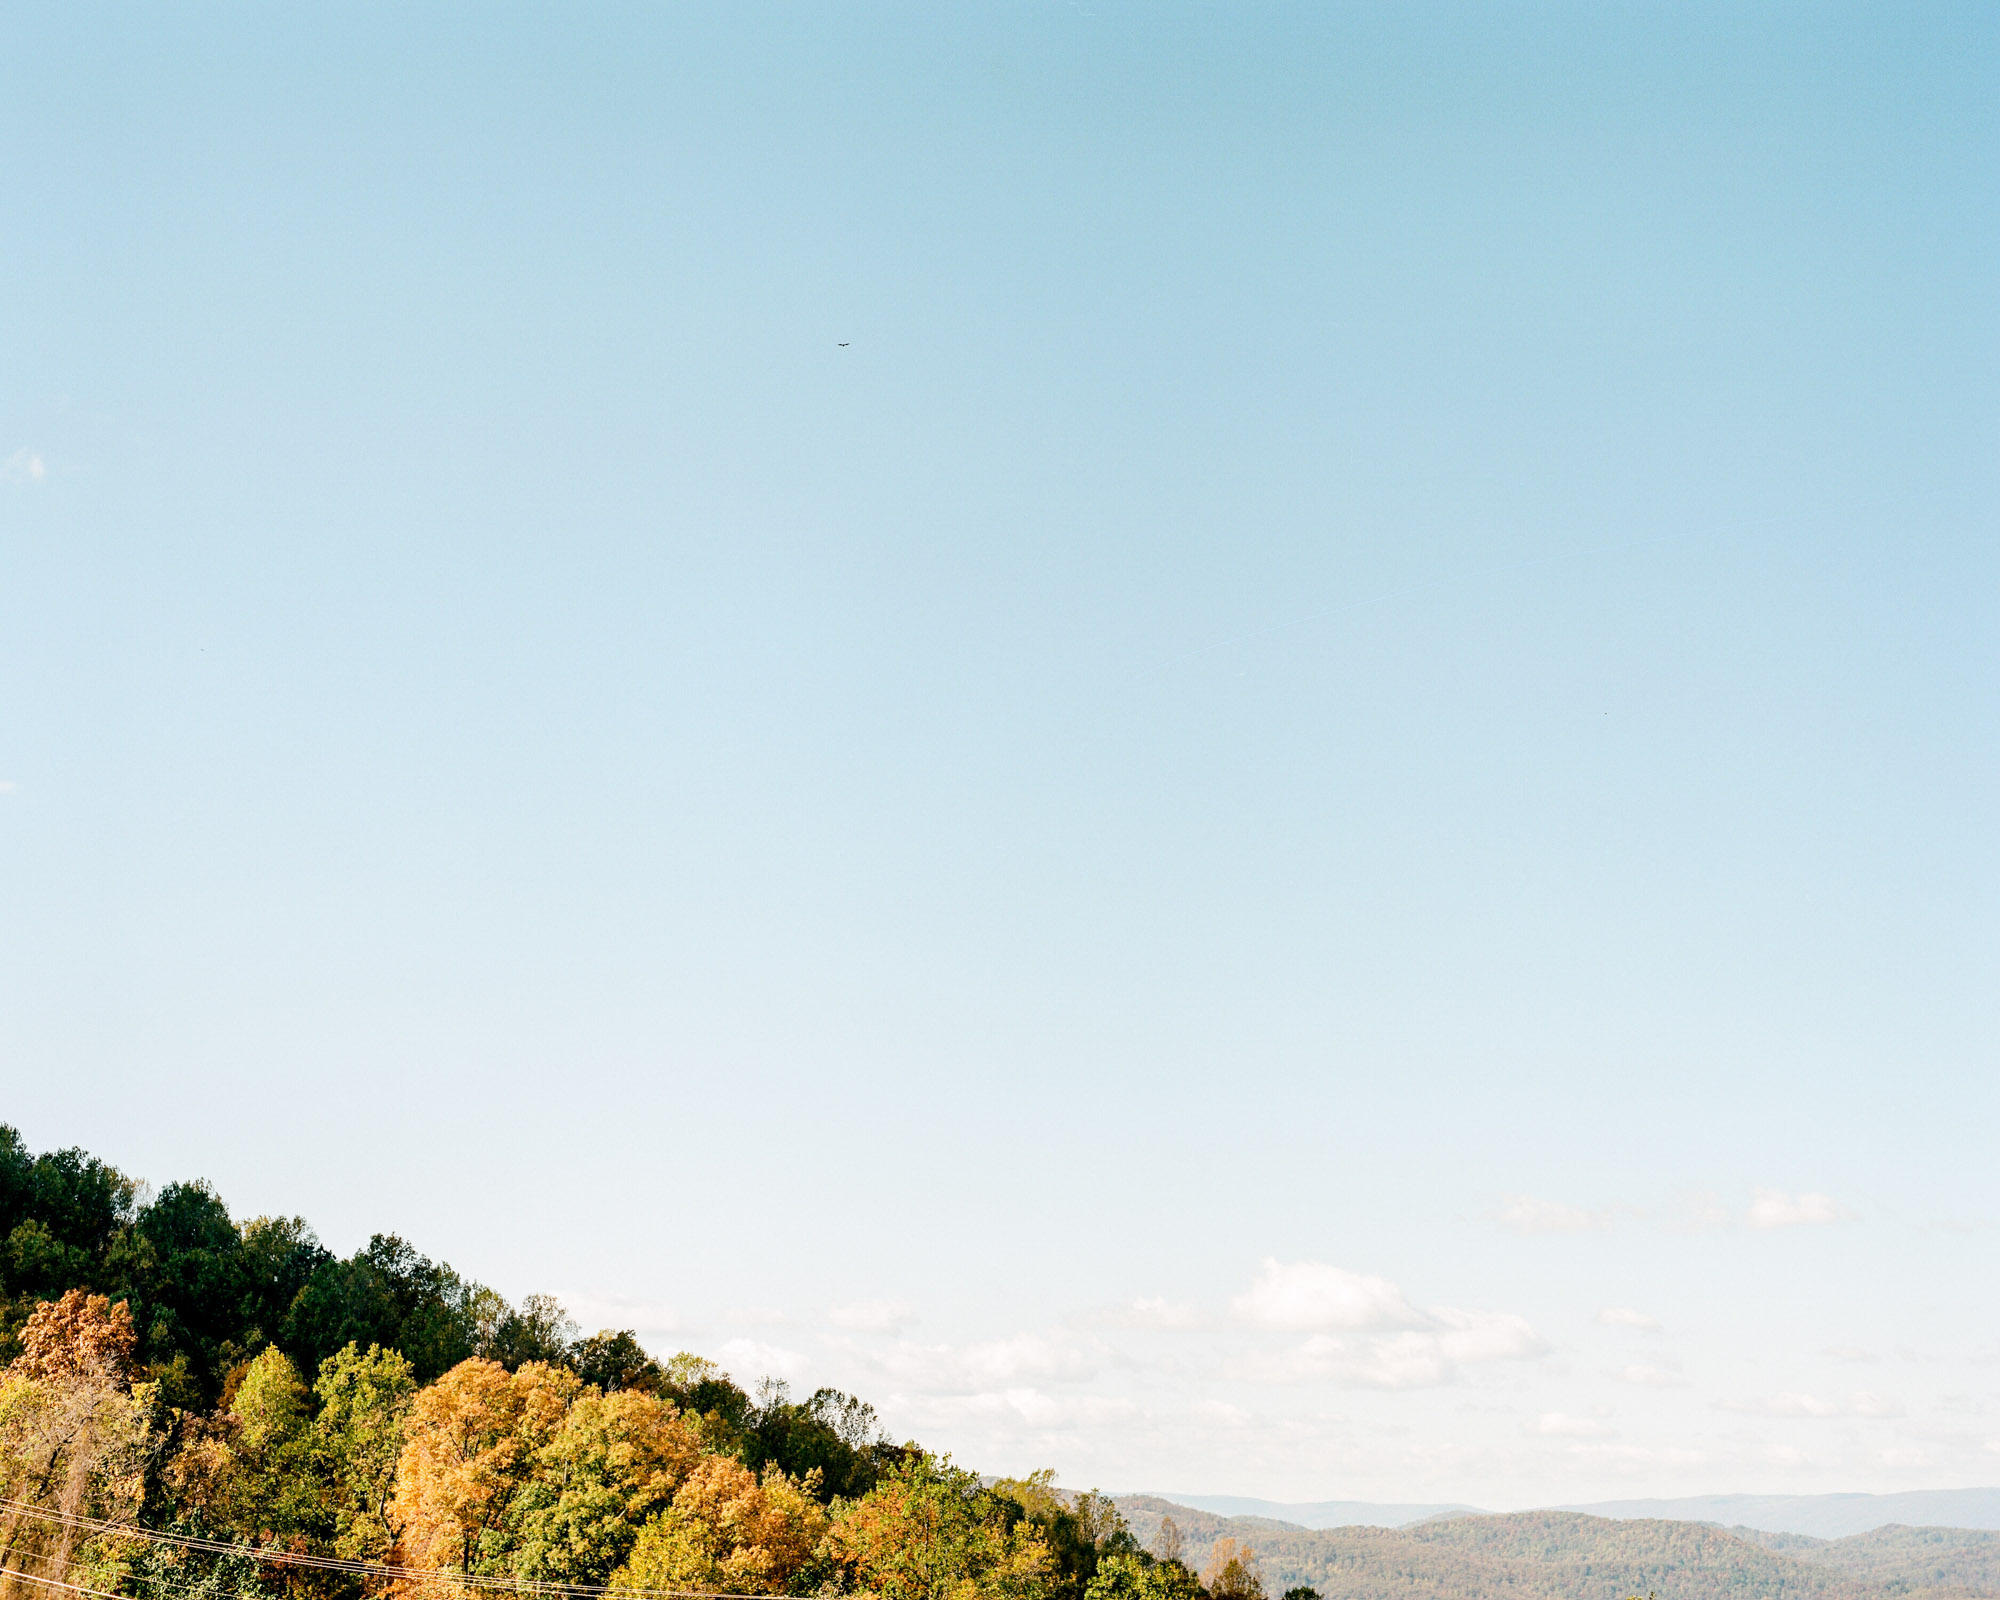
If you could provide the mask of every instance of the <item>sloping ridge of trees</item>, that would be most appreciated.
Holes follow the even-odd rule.
[[[1122,1497],[1118,1507],[1135,1536],[1157,1544],[1166,1525],[1188,1561],[1199,1565],[1219,1542],[1254,1543],[1264,1578],[1273,1585],[1309,1586],[1328,1600],[1417,1600],[1615,1600],[1647,1594],[1693,1600],[1957,1600],[1961,1597],[2000,1595],[2000,1534],[1973,1530],[1887,1528],[1835,1541],[1768,1535],[1685,1521],[1607,1518],[1562,1511],[1447,1517],[1398,1528],[1346,1527],[1312,1530],[1264,1518],[1222,1518],[1153,1497]]]
[[[993,1481],[883,1432],[871,1406],[830,1388],[796,1399],[781,1382],[743,1384],[697,1355],[656,1360],[628,1329],[583,1336],[549,1296],[513,1303],[385,1233],[344,1259],[327,1250],[300,1217],[236,1220],[207,1183],[170,1183],[156,1194],[80,1149],[35,1154],[0,1125],[0,1600],[82,1595],[138,1600],[445,1600],[554,1585],[578,1599],[657,1600],[668,1594],[879,1596],[883,1600],[1264,1600],[1264,1582],[1299,1600],[1620,1600],[1639,1593],[1690,1600],[1941,1600],[2000,1594],[2000,1534],[1892,1527],[1834,1542],[1560,1512],[1441,1519],[1409,1527],[1309,1530],[1261,1518],[1225,1519],[1160,1500],[1060,1492],[1050,1473]]]
[[[1728,1530],[1740,1538],[1800,1559],[1881,1583],[1900,1594],[1982,1595],[2000,1593],[2000,1531],[1893,1524],[1837,1539],[1769,1533],[1742,1527]]]
[[[866,1402],[828,1388],[799,1399],[771,1379],[747,1389],[713,1363],[685,1352],[660,1362],[627,1329],[582,1336],[552,1297],[514,1303],[388,1234],[341,1259],[299,1217],[236,1220],[206,1182],[170,1183],[156,1194],[81,1149],[32,1154],[14,1129],[0,1125],[0,1600],[77,1595],[136,1600],[454,1600],[479,1592],[549,1592],[654,1600],[664,1594],[879,1596],[883,1600],[1264,1600],[1252,1554],[1222,1547],[1203,1573],[1141,1545],[1105,1496],[1058,1491],[1051,1473],[990,1482],[913,1442],[891,1441]]]

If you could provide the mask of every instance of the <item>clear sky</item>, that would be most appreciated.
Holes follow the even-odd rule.
[[[2000,545],[2000,12],[1988,5],[1123,5],[9,8],[0,57],[0,1111],[36,1149],[79,1143],[152,1180],[207,1175],[240,1215],[302,1211],[343,1252],[388,1227],[505,1292],[560,1291],[583,1319],[872,1398],[890,1424],[990,1471],[1052,1465],[1077,1486],[1510,1504],[1643,1493],[1913,1488],[2000,1482]]]

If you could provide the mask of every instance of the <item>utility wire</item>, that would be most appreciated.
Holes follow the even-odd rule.
[[[0,1566],[0,1577],[9,1576],[101,1600],[131,1600],[129,1597],[5,1566]],[[200,1592],[200,1585],[185,1583],[176,1584],[168,1580],[140,1573],[127,1573],[123,1581],[137,1584],[160,1594],[185,1595]],[[268,1600],[262,1596],[248,1596],[230,1591],[221,1595],[219,1600]]]
[[[5,1566],[0,1566],[0,1576],[8,1576],[81,1595],[93,1597],[93,1600],[127,1600],[127,1598],[104,1591],[59,1580]]]
[[[612,1595],[638,1600],[747,1600],[743,1592],[613,1587],[599,1584],[561,1583],[471,1574],[445,1569],[421,1569],[349,1558],[328,1557],[176,1534],[49,1509],[0,1497],[0,1511],[90,1532],[172,1546],[203,1554],[240,1557],[260,1563],[297,1566],[409,1583],[435,1583],[487,1591],[556,1597],[588,1597]]]

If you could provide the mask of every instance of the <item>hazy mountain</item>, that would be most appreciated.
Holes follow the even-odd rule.
[[[1165,1516],[1176,1522],[1185,1558],[1199,1570],[1216,1539],[1229,1535],[1254,1547],[1267,1590],[1274,1594],[1299,1583],[1312,1586],[1327,1600],[1622,1600],[1627,1595],[1657,1593],[1678,1600],[1957,1600],[2000,1595],[2000,1533],[1980,1530],[1889,1528],[1837,1541],[1745,1529],[1733,1531],[1694,1521],[1604,1518],[1564,1510],[1452,1517],[1397,1528],[1344,1526],[1310,1529],[1263,1517],[1228,1518],[1156,1497],[1119,1498],[1119,1506],[1142,1543],[1157,1540]]]
[[[1723,1495],[1571,1504],[1550,1508],[1618,1519],[1644,1518],[1714,1523],[1724,1526],[1836,1539],[1887,1525],[2000,1530],[2000,1488],[1973,1488],[1876,1495],[1856,1493],[1795,1496]],[[1459,1504],[1380,1503],[1349,1501],[1286,1503],[1239,1496],[1150,1493],[1136,1498],[1155,1498],[1222,1516],[1267,1518],[1311,1529],[1350,1526],[1402,1527],[1441,1516],[1477,1514],[1480,1508]]]
[[[1943,1588],[1960,1588],[1969,1593],[2000,1593],[2000,1532],[1941,1527],[1915,1527],[1892,1525],[1835,1540],[1741,1528],[1729,1530],[1751,1542],[1807,1561],[1830,1566],[1864,1578],[1893,1585],[1927,1583]]]
[[[1729,1495],[1599,1502],[1558,1508],[1613,1518],[1658,1518],[1708,1522],[1835,1539],[1890,1524],[1970,1529],[2000,1530],[2000,1488],[1975,1488],[1876,1495],[1854,1493],[1799,1496]]]
[[[1309,1529],[1349,1526],[1398,1527],[1444,1515],[1477,1513],[1478,1508],[1462,1504],[1377,1503],[1350,1501],[1326,1501],[1306,1503],[1281,1503],[1246,1497],[1221,1495],[1190,1495],[1149,1492],[1143,1495],[1119,1498],[1158,1499],[1226,1517],[1257,1517],[1281,1521]]]

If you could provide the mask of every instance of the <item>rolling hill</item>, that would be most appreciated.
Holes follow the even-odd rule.
[[[1557,1508],[1613,1518],[1659,1518],[1705,1522],[1835,1539],[1890,1525],[2000,1530],[2000,1487],[1879,1494],[1853,1493],[1769,1496],[1740,1494],[1573,1504]]]
[[[1659,1519],[1614,1520],[1566,1510],[1450,1517],[1399,1528],[1343,1527],[1312,1529],[1261,1517],[1227,1518],[1153,1497],[1123,1497],[1119,1506],[1143,1543],[1158,1538],[1163,1517],[1174,1519],[1190,1563],[1199,1567],[1217,1538],[1233,1537],[1254,1547],[1266,1586],[1274,1594],[1303,1583],[1330,1600],[1618,1600],[1630,1595],[1658,1594],[1664,1600],[1953,1600],[2000,1595],[2000,1534],[1978,1530],[1888,1528],[1835,1541]]]
[[[1901,1593],[2000,1594],[2000,1532],[1977,1529],[1891,1525],[1833,1540],[1739,1528],[1730,1530],[1746,1540],[1811,1563],[1828,1566]]]
[[[1350,1526],[1399,1527],[1441,1516],[1480,1514],[1480,1508],[1462,1503],[1388,1503],[1345,1501],[1282,1503],[1247,1497],[1223,1495],[1187,1495],[1176,1493],[1142,1493],[1118,1499],[1158,1499],[1225,1517],[1256,1517],[1284,1522],[1309,1529]]]
[[[2000,1530],[2000,1487],[1881,1494],[1750,1495],[1738,1494],[1564,1504],[1551,1508],[1619,1519],[1641,1518],[1701,1522],[1834,1539],[1888,1525]],[[1286,1503],[1239,1496],[1151,1492],[1130,1497],[1159,1499],[1227,1517],[1263,1517],[1312,1529],[1341,1526],[1400,1527],[1441,1516],[1481,1514],[1481,1508],[1463,1504],[1332,1501]]]

